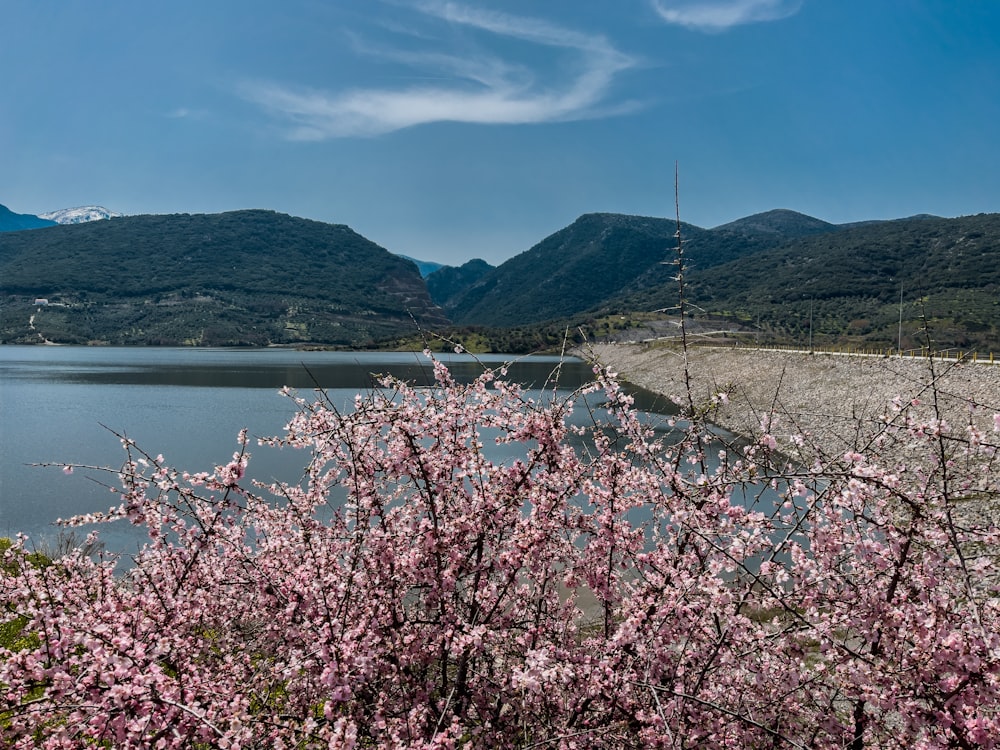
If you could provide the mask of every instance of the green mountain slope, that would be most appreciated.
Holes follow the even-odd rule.
[[[269,211],[251,210],[209,215],[157,215],[128,217],[0,235],[0,337],[5,343],[50,341],[209,345],[313,343],[356,345],[414,330],[414,320],[430,328],[448,322],[430,300],[416,267],[344,226],[305,220]],[[48,306],[33,305],[36,298],[47,298]]]
[[[811,334],[814,344],[862,341],[885,347],[919,348],[930,340],[934,348],[979,348],[1000,350],[1000,213],[950,219],[921,216],[908,219],[858,224],[810,237],[804,237],[709,269],[693,266],[688,276],[690,301],[706,313],[725,316],[779,340],[806,342]],[[670,304],[676,293],[668,289],[649,289],[619,302],[630,309],[651,309]]]
[[[768,249],[787,242],[816,235],[837,232],[842,227],[803,214],[785,209],[777,209],[746,217],[711,229],[707,236],[711,258],[709,263],[705,258],[694,258],[692,268],[703,268],[712,267]],[[689,242],[689,250],[697,250],[697,241],[692,248]]]
[[[714,228],[712,232],[742,235],[751,238],[763,235],[772,235],[787,239],[792,239],[836,231],[841,227],[804,214],[786,209],[775,209],[742,218]]]
[[[418,338],[416,330],[447,330],[478,348],[550,341],[571,325],[596,320],[594,333],[629,326],[633,316],[654,331],[648,312],[676,306],[675,220],[604,213],[588,214],[496,268],[477,260],[456,268],[443,267],[422,280],[417,267],[343,226],[315,222],[266,211],[239,211],[226,214],[123,217],[101,222],[0,233],[0,339],[4,342],[239,345],[310,343],[359,346]],[[835,225],[791,211],[775,209],[707,230],[684,223],[687,293],[695,314],[729,321],[763,340],[816,345],[865,342],[877,346],[1000,349],[1000,214],[945,219],[923,215],[906,219]]]
[[[443,308],[451,305],[456,298],[477,282],[487,273],[495,268],[482,259],[473,259],[458,267],[446,266],[440,267],[425,277],[429,293],[433,301]]]
[[[436,299],[457,323],[500,326],[525,325],[600,310],[642,290],[662,287],[674,273],[666,262],[672,261],[677,225],[673,219],[598,213],[581,216],[574,223],[480,277],[463,291]],[[836,232],[837,226],[793,212],[777,210],[709,230],[682,223],[682,231],[691,266],[706,269],[782,244],[790,239],[820,232]]]
[[[608,214],[586,214],[533,247],[485,274],[445,308],[456,323],[501,326],[521,325],[570,316],[592,308],[631,289],[665,259],[676,227],[675,222],[666,219]]]
[[[790,211],[776,209],[708,230],[683,224],[688,299],[697,314],[727,320],[766,341],[819,345],[864,344],[881,347],[979,348],[1000,351],[1000,215],[992,214],[948,219],[923,215],[903,219],[836,225]],[[609,214],[588,214],[474,281],[470,286],[439,301],[457,324],[488,326],[538,326],[557,319],[576,325],[597,318],[672,308],[678,302],[673,265],[676,223],[672,220]]]

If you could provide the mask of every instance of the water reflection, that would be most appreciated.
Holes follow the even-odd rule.
[[[30,464],[44,463],[119,467],[124,457],[114,432],[126,435],[152,454],[162,453],[170,465],[195,471],[226,463],[236,447],[235,436],[244,426],[255,438],[281,434],[295,406],[276,392],[285,384],[305,392],[320,386],[335,405],[348,409],[356,393],[371,387],[377,373],[389,373],[421,386],[433,382],[432,366],[423,355],[409,353],[307,352],[284,350],[230,350],[0,346],[0,536],[23,532],[33,537],[54,535],[53,519],[104,510],[117,501],[105,485],[113,483],[114,477],[97,471],[79,470],[67,477],[57,468],[42,469]],[[557,383],[566,392],[593,380],[592,368],[581,360],[531,356],[513,361],[508,376],[534,390]],[[250,476],[265,481],[297,481],[309,457],[300,451],[253,447]],[[508,361],[509,357],[441,355],[456,379],[467,382],[480,374],[484,366],[497,367]],[[659,396],[636,390],[637,407],[647,410],[645,419],[662,429],[671,404]],[[136,533],[116,524],[101,530],[111,549],[134,548]]]

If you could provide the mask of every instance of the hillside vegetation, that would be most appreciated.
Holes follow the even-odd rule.
[[[208,215],[149,215],[0,235],[0,339],[9,343],[28,343],[44,339],[68,343],[253,345],[311,342],[360,346],[414,329],[414,319],[424,326],[436,326],[447,322],[431,301],[415,264],[392,254],[345,226],[304,220],[269,211],[254,210]],[[48,299],[47,307],[33,304],[37,298]]]
[[[658,271],[676,227],[674,222],[665,219],[608,214],[588,214],[482,276],[445,308],[449,315],[457,323],[493,326],[511,326],[539,323],[584,312],[624,293],[657,283],[667,275]],[[687,226],[692,235],[705,231]]]
[[[709,230],[682,224],[689,298],[694,314],[718,320],[761,341],[823,345],[858,343],[887,347],[1000,348],[997,319],[1000,284],[1000,215],[988,214],[950,219],[929,216],[837,226],[790,211],[777,210],[749,217]],[[491,271],[441,304],[457,324],[507,326],[560,322],[571,327],[590,327],[598,319],[673,308],[677,303],[674,258],[676,222],[672,220],[607,214],[589,214]]]
[[[577,316],[607,308],[620,309],[622,300],[645,290],[663,288],[672,291],[670,264],[676,242],[677,222],[673,219],[599,213],[584,215],[568,226],[472,282],[465,290],[446,298],[436,298],[456,323],[494,326],[521,325]],[[776,209],[709,230],[682,223],[682,233],[692,265],[705,269],[746,257],[795,239],[838,230],[837,226],[792,211]]]
[[[449,347],[457,343],[473,351],[521,352],[557,348],[567,339],[658,338],[676,332],[667,319],[677,303],[675,254],[677,223],[672,219],[603,213],[587,214],[496,268],[480,260],[434,270],[424,280],[413,261],[395,255],[344,226],[299,219],[268,211],[238,211],[213,215],[142,216],[0,234],[0,340],[9,343],[77,343],[231,345],[313,344],[358,347]],[[763,344],[1000,350],[1000,213],[948,219],[924,215],[898,220],[837,225],[781,208],[708,229],[682,223],[689,311],[704,323],[703,330],[725,329]],[[439,333],[451,343],[434,342]]]
[[[482,259],[473,259],[458,267],[446,266],[440,267],[425,277],[429,293],[434,302],[443,307],[450,307],[471,287],[475,284],[486,274],[495,268]]]
[[[797,240],[709,269],[693,267],[689,278],[692,301],[706,312],[723,316],[769,339],[820,345],[855,341],[885,347],[919,348],[928,344],[936,349],[1000,348],[1000,214],[986,214],[950,219],[926,217],[861,225]],[[671,296],[663,290],[626,300],[624,305],[651,306],[671,304]]]

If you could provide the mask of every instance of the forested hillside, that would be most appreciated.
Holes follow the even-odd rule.
[[[705,312],[726,316],[772,338],[805,343],[811,335],[814,344],[863,341],[882,346],[953,348],[1000,348],[1000,213],[948,219],[924,217],[867,224],[802,239],[710,269],[691,267],[689,293],[692,302]],[[673,299],[667,289],[625,300],[625,306],[654,307]]]
[[[686,291],[692,314],[724,321],[763,342],[819,344],[869,343],[873,346],[1000,349],[1000,214],[987,214],[949,219],[923,215],[904,219],[838,226],[790,211],[778,210],[752,216],[709,230],[683,224]],[[555,320],[597,331],[592,321],[676,307],[675,220],[605,214],[589,214],[478,279],[465,290],[441,302],[455,323],[495,326],[537,325]]]
[[[458,267],[444,266],[437,269],[426,277],[426,281],[429,293],[434,302],[444,308],[451,307],[455,302],[468,289],[474,285],[486,274],[495,268],[482,259],[473,259]]]
[[[70,343],[97,341],[121,344],[263,345],[281,343],[315,343],[362,345],[414,329],[414,320],[428,328],[447,322],[429,297],[416,266],[359,235],[346,226],[304,220],[269,211],[253,210],[209,215],[148,215],[0,235],[0,339],[7,343],[46,340]],[[47,299],[48,305],[34,304],[37,299]]]
[[[600,213],[583,215],[573,223],[472,282],[464,291],[436,298],[455,322],[498,326],[522,325],[569,317],[611,306],[617,308],[620,300],[644,290],[662,288],[672,275],[668,264],[673,260],[677,222],[673,219]],[[690,261],[695,266],[706,269],[774,247],[797,238],[838,230],[837,226],[792,211],[776,210],[748,217],[711,230],[682,223],[682,231]]]
[[[531,324],[574,315],[593,308],[607,300],[652,283],[667,275],[658,265],[665,259],[676,225],[667,219],[609,214],[586,214],[533,247],[485,274],[445,309],[457,323],[499,326]],[[687,226],[692,235],[705,231]]]
[[[666,335],[650,314],[676,307],[676,220],[605,213],[588,214],[495,268],[480,260],[436,270],[423,280],[415,263],[393,254],[344,226],[299,219],[256,209],[211,215],[155,215],[0,234],[0,340],[7,342],[228,345],[313,344],[352,346],[422,346],[436,330],[474,350],[522,351],[557,346],[568,330],[598,338],[619,336],[623,328],[642,324],[645,338]],[[689,311],[764,342],[827,345],[866,343],[875,346],[1000,349],[1000,214],[985,214],[952,219],[924,216],[839,226],[788,210],[773,210],[710,229],[681,224]]]

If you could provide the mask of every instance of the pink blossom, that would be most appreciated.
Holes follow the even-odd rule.
[[[187,474],[145,454],[118,469],[120,506],[73,522],[128,520],[146,527],[150,540],[131,560],[73,552],[52,562],[38,557],[22,536],[3,549],[0,570],[2,621],[0,744],[6,747],[543,747],[811,747],[824,748],[997,747],[1000,730],[1000,623],[991,556],[1000,534],[989,518],[955,518],[969,496],[998,490],[982,440],[955,439],[933,413],[913,404],[908,423],[865,425],[878,432],[797,466],[778,454],[772,418],[764,417],[760,437],[742,452],[716,451],[699,419],[663,442],[650,432],[608,372],[569,398],[528,394],[496,372],[463,386],[435,362],[436,386],[422,390],[390,378],[344,413],[291,396],[297,410],[284,435],[263,443],[312,452],[303,481],[263,487],[243,483],[249,460],[245,430],[230,462]],[[907,464],[897,464],[877,446],[906,440]],[[588,429],[570,425],[573,402],[589,417]],[[505,447],[505,459],[491,459],[481,448],[489,440]]]

